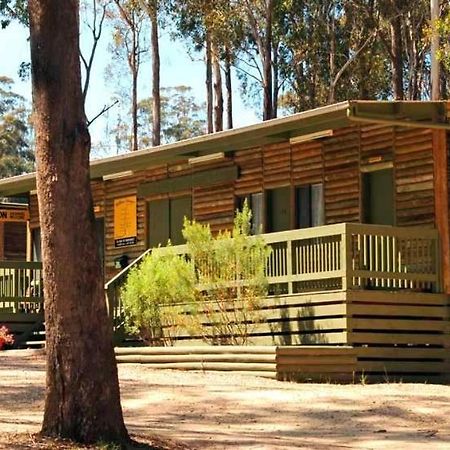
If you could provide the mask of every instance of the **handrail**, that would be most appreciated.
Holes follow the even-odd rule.
[[[396,290],[403,289],[433,292],[440,292],[439,238],[437,230],[418,227],[405,228],[354,223],[342,223],[311,228],[285,231],[260,235],[272,249],[267,262],[266,274],[269,285],[269,294],[294,294],[300,292],[309,292],[356,289],[383,289]],[[147,250],[105,285],[110,314],[114,319],[121,315],[120,289],[130,270],[138,265],[151,250]],[[171,246],[170,251],[176,254],[187,254],[187,245]]]
[[[106,302],[109,316],[113,319],[114,325],[118,325],[115,322],[120,319],[122,307],[120,290],[131,269],[138,266],[142,261],[153,249],[148,249],[134,260],[104,285]]]

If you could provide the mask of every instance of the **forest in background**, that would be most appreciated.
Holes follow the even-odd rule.
[[[84,32],[89,34],[91,47],[80,55],[84,75],[83,96],[87,97],[100,42],[107,43],[110,59],[104,81],[117,84],[116,95],[98,114],[107,115],[110,108],[117,111],[107,123],[105,132],[109,135],[117,154],[234,127],[233,96],[237,93],[265,120],[345,100],[358,99],[381,100],[395,99],[416,100],[430,99],[431,85],[431,33],[434,25],[440,35],[440,95],[442,99],[448,98],[450,88],[448,50],[450,31],[450,3],[440,1],[440,21],[433,25],[430,19],[430,0],[220,0],[212,2],[205,0],[81,0],[80,8]],[[161,79],[161,58],[167,50],[159,45],[161,32],[169,32],[172,40],[181,41],[193,58],[201,58],[204,63],[204,102],[198,102],[189,86],[164,86]],[[21,99],[22,106],[8,111],[10,115],[18,114],[17,127],[1,127],[2,141],[12,142],[10,132],[20,137],[21,145],[14,145],[22,153],[31,147],[31,137],[24,114],[27,104]],[[16,19],[27,25],[26,0],[0,0],[3,26]],[[13,94],[13,87],[10,82],[7,89],[0,90],[0,102],[8,104],[5,93]],[[140,92],[142,77],[151,80],[151,92]],[[18,164],[16,174],[29,169],[29,164]],[[27,75],[27,63],[20,67],[22,75]],[[2,169],[2,176],[12,174]],[[2,160],[6,152],[0,147]]]

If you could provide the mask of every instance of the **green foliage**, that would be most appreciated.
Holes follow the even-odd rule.
[[[438,57],[442,62],[448,71],[450,71],[450,10],[436,23],[436,29],[439,34],[441,38],[441,46],[438,52]],[[428,30],[428,36],[432,35],[431,34],[431,26]]]
[[[146,257],[139,267],[131,270],[126,283],[122,291],[122,296],[126,317],[127,328],[129,332],[139,334],[147,344],[156,345],[170,345],[179,328],[182,324],[182,314],[185,308],[181,303],[188,304],[194,302],[195,290],[195,276],[192,265],[181,256],[177,255],[170,249],[156,249]]]
[[[25,105],[25,101],[22,97],[11,90],[13,82],[10,78],[0,76],[0,178],[12,176],[32,171],[34,167],[34,155],[30,147],[30,127],[28,121],[29,113]]]
[[[260,301],[267,293],[267,280],[265,274],[265,269],[270,250],[260,236],[250,236],[251,220],[251,212],[246,202],[242,211],[237,211],[232,232],[223,232],[214,238],[208,225],[202,225],[194,221],[185,220],[183,234],[187,241],[188,252],[195,267],[198,283],[197,312],[190,316],[192,328],[198,330],[206,341],[213,344],[232,344],[241,345],[249,343],[249,335],[260,320],[259,313]]]
[[[25,25],[28,26],[28,21],[27,0],[0,0],[0,25],[2,29],[6,27],[10,24],[11,20],[16,20]]]
[[[246,203],[242,212],[237,212],[232,232],[223,232],[213,237],[209,226],[185,220],[183,234],[187,241],[188,258],[176,255],[173,247],[155,249],[142,263],[139,267],[132,270],[122,293],[128,331],[139,334],[146,343],[156,345],[171,345],[173,340],[182,328],[194,336],[200,336],[206,341],[213,344],[248,344],[251,331],[260,320],[259,314],[260,300],[267,294],[267,282],[265,274],[265,267],[270,250],[261,237],[250,235],[251,212]]]
[[[187,86],[176,86],[161,89],[161,139],[162,143],[168,143],[182,140],[201,135],[205,133],[204,105],[198,104],[192,94],[192,89]],[[152,122],[152,98],[148,98],[139,102],[138,107],[138,114],[140,141],[140,147],[151,146],[151,132],[150,125]]]

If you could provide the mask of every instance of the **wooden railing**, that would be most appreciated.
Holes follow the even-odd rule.
[[[123,309],[121,295],[121,290],[126,280],[131,269],[139,266],[142,261],[151,251],[151,249],[149,249],[132,262],[132,263],[122,270],[105,284],[105,294],[109,316],[112,317],[114,328],[120,327],[122,318]]]
[[[416,228],[405,228],[351,223],[331,225],[307,229],[268,234],[263,237],[273,250],[268,262],[267,274],[270,285],[276,286],[285,293],[291,293],[337,289],[406,289],[433,292],[440,292],[439,240],[437,231],[432,229]]]
[[[351,223],[322,226],[313,228],[272,233],[261,235],[272,250],[268,259],[266,272],[269,285],[269,295],[338,290],[367,289],[410,290],[432,292],[440,292],[439,238],[436,230],[421,228],[404,228]],[[131,268],[137,267],[149,250],[106,284],[105,288],[110,314],[115,321],[120,320],[122,309],[120,290],[126,279]],[[171,251],[180,254],[186,254],[188,248],[183,245],[171,247]]]
[[[13,313],[25,312],[36,313],[43,311],[43,292],[42,269],[42,263],[36,262],[0,261],[0,311],[4,313],[8,312]]]

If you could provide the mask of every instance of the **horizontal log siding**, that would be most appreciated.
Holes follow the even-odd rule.
[[[434,226],[434,212],[435,211],[434,198],[432,139],[432,132],[428,130],[397,128],[395,136],[396,204],[397,226]]]
[[[325,207],[326,224],[345,222],[360,222],[360,176],[359,170],[360,160],[360,131],[358,127],[345,128],[347,129],[336,130],[332,138],[325,140],[323,144],[325,181],[324,185]]]
[[[263,185],[264,189],[267,189],[284,186],[291,184],[290,177],[291,179],[291,148],[289,142],[280,144],[264,146],[263,151]]]
[[[104,217],[105,211],[105,183],[99,180],[95,180],[91,182],[91,187],[95,212],[96,217]]]
[[[240,196],[252,193],[261,192],[263,188],[263,168],[262,151],[260,148],[256,148],[249,151],[239,151],[235,153],[235,161],[239,168],[239,177],[235,183],[235,195]]]
[[[37,196],[36,194],[31,194],[33,195],[30,195],[29,203],[30,223],[30,228],[38,228],[40,227],[39,218],[39,212]]]
[[[234,184],[230,183],[225,185],[212,186],[203,188],[195,188],[193,191],[193,216],[197,221],[210,224],[212,232],[216,233],[221,230],[229,229],[232,227],[235,207],[234,190]]]
[[[323,183],[324,175],[324,165],[322,148],[322,144],[319,140],[316,140],[299,144],[292,145],[291,170],[291,175],[292,183],[296,186],[319,183]]]
[[[421,225],[434,225],[434,211],[432,143],[431,131],[411,128],[403,129],[377,125],[365,125],[335,130],[333,137],[294,144],[285,143],[238,151],[230,159],[193,166],[184,163],[157,166],[125,178],[106,181],[96,180],[92,182],[95,205],[99,206],[98,216],[105,216],[106,239],[105,258],[107,278],[116,272],[113,268],[114,257],[126,253],[132,258],[139,255],[146,247],[147,220],[146,205],[149,200],[192,194],[193,217],[202,222],[210,222],[214,232],[231,227],[235,209],[235,197],[288,185],[296,186],[319,183],[324,183],[325,218],[327,224],[361,221],[362,198],[361,193],[361,166],[372,164],[374,160],[393,161],[395,175],[397,222],[398,226]],[[119,249],[114,249],[113,228],[113,202],[115,198],[136,193],[139,184],[172,178],[234,165],[238,165],[239,177],[234,183],[224,183],[208,187],[196,187],[186,191],[167,194],[158,194],[138,199],[138,245]],[[30,227],[39,227],[37,196],[33,194],[30,198]]]
[[[3,257],[5,260],[22,261],[26,260],[27,230],[27,226],[26,222],[15,223],[13,222],[7,222],[3,224],[4,244],[4,252]]]

